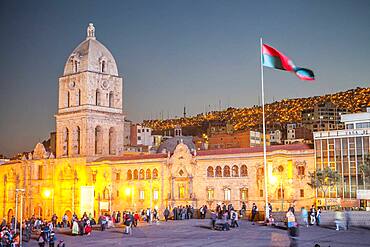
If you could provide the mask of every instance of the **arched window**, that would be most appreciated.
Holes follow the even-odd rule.
[[[298,171],[298,175],[304,176],[305,174],[305,167],[303,166],[299,166],[297,167]]]
[[[78,72],[78,61],[77,60],[73,60],[72,62],[73,66],[73,72],[76,73]]]
[[[80,149],[81,145],[80,141],[81,139],[80,135],[81,135],[80,127],[78,126],[77,125],[75,136],[76,134],[75,138],[76,138],[75,148],[75,152],[76,154],[80,154]]]
[[[108,195],[110,194],[108,189],[106,188],[104,188],[103,194],[103,198],[104,200],[108,200],[110,196]]]
[[[134,171],[133,177],[136,181],[138,178],[138,171],[136,168]]]
[[[116,154],[116,135],[115,130],[112,126],[109,130],[109,154],[113,155]]]
[[[248,170],[246,165],[242,165],[240,171],[241,169],[241,174],[239,174],[243,177],[248,176]]]
[[[127,180],[131,180],[132,178],[132,172],[133,171],[129,170],[127,172]]]
[[[69,107],[70,107],[70,93],[68,90],[66,98],[66,106]]]
[[[216,167],[216,172],[215,176],[218,177],[222,177],[222,168],[219,166]]]
[[[95,129],[95,154],[102,154],[103,144],[103,132],[101,127],[99,126],[98,125]]]
[[[65,128],[63,132],[63,155],[68,155],[69,153],[69,132],[68,128]]]
[[[113,107],[114,105],[114,95],[112,91],[109,93],[109,107]]]
[[[95,102],[97,106],[101,105],[101,94],[98,88],[96,91],[96,95],[95,96],[96,102]]]
[[[285,195],[284,190],[284,189],[279,188],[278,190],[277,188],[278,199],[283,199],[284,197],[284,193]]]
[[[207,177],[214,177],[214,170],[212,166],[209,166],[207,169]]]
[[[158,177],[158,171],[155,167],[155,169],[153,169],[153,179],[159,178]]]
[[[265,168],[261,167],[257,169],[257,179],[262,179],[260,178],[264,177],[264,169]]]
[[[106,61],[103,60],[101,63],[101,72],[104,73],[106,72]]]
[[[151,171],[152,170],[148,169],[146,171],[146,179],[151,179]]]
[[[232,176],[235,177],[239,177],[239,167],[236,165],[235,164],[232,168]]]
[[[223,176],[226,177],[230,177],[230,167],[229,166],[225,166],[223,172]]]
[[[141,169],[139,175],[139,179],[145,179],[145,173],[143,169]]]
[[[80,106],[81,104],[81,91],[79,88],[77,91],[76,104],[76,106]]]

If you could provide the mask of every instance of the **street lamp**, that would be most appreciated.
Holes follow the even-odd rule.
[[[22,246],[22,230],[23,212],[23,194],[25,191],[25,189],[16,189],[16,209],[15,226],[15,234],[17,230],[17,226],[18,210],[17,212],[18,206],[18,194],[20,191],[20,197],[21,195],[20,201],[21,199],[20,218],[20,246]]]
[[[109,210],[111,214],[112,212],[112,184],[110,184],[108,185],[109,193]]]
[[[47,199],[49,199],[51,196],[51,201],[52,199],[51,204],[52,204],[51,206],[52,216],[54,213],[54,190],[46,189],[43,192],[43,197]]]

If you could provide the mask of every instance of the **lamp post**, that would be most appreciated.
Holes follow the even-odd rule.
[[[51,196],[51,209],[52,213],[51,213],[53,216],[54,212],[54,191],[49,189],[45,189],[43,192],[43,194],[44,198],[49,199]]]
[[[109,193],[109,210],[111,214],[112,212],[112,185],[110,184],[108,185]]]
[[[282,202],[281,200],[282,211],[284,211],[283,204],[284,206],[284,201],[283,186],[283,179],[280,175],[280,190],[281,196]]]
[[[18,204],[18,194],[20,191],[21,195],[21,199],[20,220],[20,246],[22,246],[22,229],[23,213],[23,194],[25,191],[25,189],[16,189],[16,210],[15,227],[15,234],[17,230],[17,226],[18,210],[17,212]]]

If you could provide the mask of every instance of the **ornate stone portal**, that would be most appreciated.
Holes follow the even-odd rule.
[[[171,188],[171,192],[169,200],[169,204],[172,206],[181,204],[182,205],[196,205],[196,198],[195,194],[193,190],[193,178],[196,172],[197,166],[192,154],[191,155],[189,148],[185,144],[181,143],[177,145],[177,146],[172,156],[169,160],[168,167],[170,171]]]

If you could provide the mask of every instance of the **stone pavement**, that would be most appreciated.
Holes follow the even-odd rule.
[[[210,228],[210,220],[190,220],[162,222],[159,224],[148,225],[145,223],[139,223],[139,227],[133,229],[133,236],[123,235],[123,228],[117,228],[109,229],[105,232],[93,231],[91,236],[74,236],[64,233],[56,233],[57,238],[65,241],[66,247],[83,246],[169,246],[177,247],[194,246],[220,246],[224,247],[241,246],[289,246],[289,239],[285,230],[266,226],[254,225],[246,221],[240,221],[240,227],[229,231],[212,231]],[[322,227],[312,226],[308,228],[304,227],[300,227],[300,234],[298,244],[299,247],[312,247],[318,243],[321,247],[328,246],[334,247],[351,246],[370,246],[370,232],[368,229],[356,228],[352,228],[348,231],[335,231],[334,225],[329,227]],[[33,238],[30,243],[25,243],[24,246],[38,246],[37,241]]]

